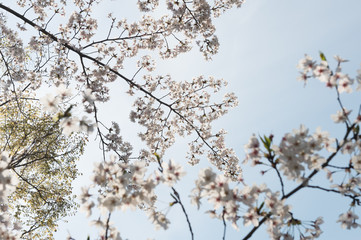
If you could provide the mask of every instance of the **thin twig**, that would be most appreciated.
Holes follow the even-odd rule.
[[[173,192],[176,197],[177,203],[179,203],[186,218],[186,220],[188,224],[189,230],[191,235],[191,239],[194,240],[194,235],[190,221],[188,215],[184,206],[180,198],[179,194],[173,186],[172,188]]]
[[[105,240],[109,239],[108,238],[109,225],[111,214],[111,212],[109,212],[108,217],[106,223],[105,236]]]
[[[223,234],[223,238],[221,239],[225,240],[226,238],[226,229],[227,225],[226,224],[225,217],[224,217],[226,212],[225,207],[223,210],[222,217],[224,229]]]

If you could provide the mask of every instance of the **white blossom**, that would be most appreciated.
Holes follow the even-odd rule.
[[[348,212],[341,214],[340,215],[338,220],[336,221],[341,223],[341,227],[343,228],[347,228],[348,229],[360,227],[360,226],[356,221],[359,217],[354,213],[352,211],[348,211]]]

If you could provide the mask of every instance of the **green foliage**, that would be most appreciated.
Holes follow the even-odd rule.
[[[327,61],[327,60],[323,52],[319,51],[320,59],[323,61]]]
[[[262,142],[265,148],[269,151],[271,151],[271,147],[270,149],[272,141],[270,137],[269,139],[268,137],[264,135],[263,139],[261,136],[260,139]]]
[[[9,152],[11,157],[11,168],[18,176],[19,182],[15,192],[9,198],[9,205],[16,219],[26,226],[25,231],[22,236],[25,239],[53,239],[52,233],[56,230],[58,220],[63,217],[72,214],[77,206],[73,199],[71,182],[79,175],[76,165],[76,161],[83,152],[84,145],[86,140],[84,136],[80,134],[73,134],[69,137],[65,136],[62,132],[58,122],[54,120],[51,116],[42,112],[36,101],[22,100],[14,100],[0,107],[0,148]]]

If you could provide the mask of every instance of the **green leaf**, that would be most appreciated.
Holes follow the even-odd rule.
[[[260,135],[260,138],[265,148],[269,151],[271,151],[271,141],[272,143],[271,139],[264,135],[263,139]]]
[[[323,52],[319,51],[319,54],[322,61],[327,61],[327,60]]]
[[[265,136],[264,135],[265,142],[266,140],[267,149],[269,149],[271,145],[271,139]]]
[[[262,209],[264,206],[264,202],[262,202],[257,211],[258,214],[260,214]]]
[[[155,157],[156,156],[158,162],[160,162],[160,158],[161,159],[159,155],[155,152],[154,153]]]

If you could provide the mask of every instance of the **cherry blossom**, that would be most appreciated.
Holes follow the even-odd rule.
[[[54,95],[49,93],[50,94],[48,94],[42,98],[40,100],[43,105],[45,109],[45,110],[55,113],[53,112],[57,112],[58,110],[59,99],[55,96]]]
[[[243,239],[248,239],[265,223],[270,239],[314,239],[320,237],[323,220],[321,216],[312,221],[299,220],[288,201],[301,190],[310,189],[338,195],[349,201],[352,208],[335,220],[348,229],[359,227],[356,208],[360,205],[361,171],[360,109],[353,117],[342,101],[343,93],[353,94],[361,88],[361,69],[357,70],[356,76],[344,73],[343,64],[348,61],[339,56],[335,56],[333,62],[326,59],[325,54],[320,53],[320,62],[306,54],[297,64],[299,75],[297,79],[305,83],[314,78],[324,83],[326,87],[335,91],[337,103],[340,107],[336,114],[331,115],[333,122],[345,125],[344,136],[331,138],[329,132],[317,128],[314,132],[303,124],[281,136],[252,135],[244,146],[245,154],[244,161],[240,162],[235,150],[226,144],[226,129],[213,129],[215,122],[239,104],[236,95],[231,92],[222,92],[227,83],[225,79],[201,75],[189,79],[181,80],[167,73],[156,72],[156,56],[165,59],[174,58],[191,51],[195,45],[207,61],[220,51],[220,36],[216,35],[215,19],[232,8],[243,6],[244,0],[185,1],[177,0],[139,0],[134,3],[141,12],[140,17],[134,20],[124,19],[116,13],[109,13],[100,31],[100,22],[93,10],[105,2],[100,0],[48,1],[19,0],[13,3],[1,3],[0,27],[3,43],[1,51],[4,73],[1,77],[1,99],[4,105],[10,100],[21,99],[25,91],[33,92],[35,97],[38,89],[48,91],[39,100],[47,113],[52,115],[67,137],[81,130],[85,134],[95,133],[103,157],[95,164],[89,186],[83,188],[79,198],[82,211],[90,218],[101,212],[100,217],[91,222],[100,229],[99,239],[122,239],[118,227],[110,220],[116,211],[139,210],[145,214],[156,229],[170,230],[171,220],[159,206],[157,187],[168,190],[169,208],[180,207],[193,240],[194,235],[191,221],[186,208],[182,201],[190,201],[194,208],[208,207],[207,213],[210,217],[223,222],[224,234],[228,223],[238,230],[242,224],[248,231]],[[111,99],[110,90],[118,80],[126,86],[124,91],[133,102],[129,118],[141,127],[138,136],[144,146],[139,149],[125,139],[118,122],[103,120],[101,105]],[[11,167],[15,160],[11,153],[2,152],[0,162],[0,197],[1,213],[0,239],[18,239],[18,230],[25,232],[16,223],[7,204],[9,194],[16,189],[19,176]],[[263,174],[275,174],[279,186],[271,189],[267,184],[249,184],[243,175],[242,167],[249,162]],[[177,191],[185,175],[185,162],[195,167],[201,162],[209,167],[200,170],[189,197]],[[186,137],[189,146],[185,161],[168,160],[164,157],[180,137]],[[313,185],[316,175],[329,180],[323,185]],[[56,89],[52,94],[47,88],[55,85]],[[14,18],[19,24],[9,24]],[[99,34],[105,30],[106,36]]]
[[[352,212],[353,211],[348,211],[348,212],[341,214],[340,215],[338,220],[336,221],[341,223],[342,228],[347,228],[347,229],[360,227],[360,226],[356,221],[359,217]]]

